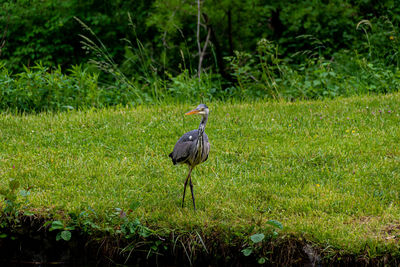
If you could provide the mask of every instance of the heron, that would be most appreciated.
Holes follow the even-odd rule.
[[[205,128],[208,118],[209,111],[208,107],[204,104],[200,104],[194,109],[184,114],[187,115],[197,114],[203,116],[199,126],[198,130],[193,130],[188,132],[181,136],[175,145],[173,151],[169,155],[171,158],[174,165],[179,164],[187,164],[189,169],[188,174],[184,183],[184,186],[182,202],[182,209],[184,206],[184,202],[187,184],[189,180],[192,197],[194,210],[196,210],[194,194],[193,193],[193,186],[191,176],[192,171],[196,165],[206,161],[208,158],[210,147],[207,134],[205,132]]]

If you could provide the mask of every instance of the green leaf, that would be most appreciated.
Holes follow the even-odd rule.
[[[32,216],[35,214],[33,212],[29,211],[25,211],[24,214],[24,216]]]
[[[279,222],[275,220],[270,220],[266,222],[268,224],[275,227],[280,229],[281,230],[283,229],[283,225]]]
[[[74,230],[75,230],[75,226],[69,226],[65,227],[65,230],[71,230],[69,231]]]
[[[321,81],[319,80],[314,80],[313,82],[313,86],[319,86],[321,83]]]
[[[260,264],[264,264],[266,261],[267,260],[263,257],[262,257],[258,259],[258,263]]]
[[[6,238],[7,236],[7,234],[3,233],[1,233],[0,236],[0,238]]]
[[[42,225],[45,227],[52,223],[51,221],[47,221]]]
[[[255,234],[250,237],[250,238],[254,243],[258,243],[262,241],[265,237],[266,236],[262,233],[258,234]]]
[[[70,231],[65,230],[61,232],[60,235],[63,240],[68,241],[70,240],[72,235]]]
[[[56,241],[62,240],[61,239],[61,232],[59,232],[56,236]]]
[[[51,224],[51,226],[49,230],[50,231],[61,229],[64,229],[64,224],[60,221],[53,221]]]
[[[150,229],[144,226],[141,226],[138,231],[138,233],[140,236],[145,238],[151,235],[151,233]]]
[[[252,248],[246,248],[241,251],[244,255],[245,256],[249,256],[252,252]]]

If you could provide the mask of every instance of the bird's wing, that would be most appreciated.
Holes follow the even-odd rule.
[[[177,143],[182,142],[192,142],[196,140],[197,140],[198,136],[198,130],[194,130],[190,131],[181,136],[181,137],[178,141]]]
[[[170,155],[174,164],[183,163],[189,158],[190,154],[191,148],[193,144],[192,142],[181,142],[176,144],[173,151]]]
[[[185,133],[177,142],[174,147],[173,152],[168,155],[172,158],[173,164],[182,163],[186,161],[190,155],[190,153],[193,149],[193,146],[195,146],[198,135],[198,131],[196,130],[192,130],[192,131]]]

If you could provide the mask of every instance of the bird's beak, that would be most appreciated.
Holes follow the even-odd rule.
[[[196,109],[192,110],[184,114],[187,115],[198,114],[200,111]]]

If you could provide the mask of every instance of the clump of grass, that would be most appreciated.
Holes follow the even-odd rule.
[[[398,133],[400,95],[361,97],[326,101],[287,103],[246,103],[234,104],[210,103],[211,114],[206,131],[212,144],[209,160],[194,171],[193,179],[198,211],[194,212],[191,206],[180,208],[182,189],[186,168],[173,166],[167,156],[178,138],[184,132],[197,128],[198,118],[184,118],[183,113],[191,108],[187,105],[163,105],[156,107],[139,106],[135,109],[122,108],[81,111],[57,114],[21,115],[0,114],[0,175],[18,180],[22,188],[29,187],[31,208],[42,214],[51,214],[57,211],[79,213],[92,208],[97,213],[99,227],[116,206],[127,211],[134,202],[136,207],[128,216],[138,219],[150,228],[179,229],[189,231],[197,228],[207,235],[215,231],[236,234],[247,240],[251,234],[270,232],[269,220],[278,221],[285,227],[279,232],[314,242],[321,247],[353,254],[368,253],[370,258],[384,253],[396,253],[398,240],[399,196],[400,181],[398,169],[400,154],[394,145],[400,138]],[[0,180],[0,187],[7,187],[9,179]]]

